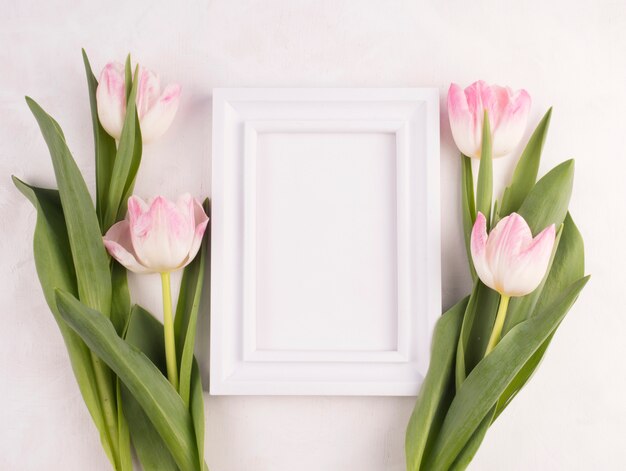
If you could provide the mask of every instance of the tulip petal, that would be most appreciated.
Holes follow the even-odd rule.
[[[109,63],[104,68],[101,73],[98,86],[96,92],[96,96],[98,115],[100,122],[107,133],[116,139],[120,138],[123,126],[126,108],[124,69],[123,65],[119,63]]]
[[[137,200],[129,199],[129,209],[132,243],[140,261],[155,271],[164,272],[169,272],[180,268],[187,259],[194,236],[195,225],[193,219],[193,199],[189,196],[183,196],[177,205],[158,195],[150,203],[149,210],[141,212],[144,208],[140,208]]]
[[[506,89],[505,91],[506,97],[501,100],[507,104],[501,111],[496,122],[494,123],[493,138],[493,149],[494,157],[499,157],[510,153],[517,145],[523,136],[526,126],[530,109],[531,101],[529,94],[524,90],[516,92]]]
[[[480,148],[481,136],[475,131],[482,128],[482,118],[479,127],[475,118],[475,114],[470,110],[466,94],[461,87],[454,83],[451,83],[448,93],[448,110],[451,129],[454,141],[461,152],[465,155],[472,157],[480,157]]]
[[[476,272],[483,283],[503,295],[512,296],[523,296],[535,290],[545,276],[549,264],[555,241],[555,226],[552,225],[545,229],[534,239],[527,223],[519,214],[513,213],[499,221],[495,228],[487,236],[486,227],[486,219],[483,214],[479,212],[472,230],[470,248]]]
[[[516,260],[523,247],[526,247],[532,240],[532,234],[525,220],[516,213],[513,213],[502,219],[491,232],[487,244],[487,260],[493,276],[495,284],[495,288],[500,294],[504,292],[503,280],[505,280],[507,275],[515,266]]]
[[[493,289],[495,289],[495,285],[493,276],[487,260],[487,247],[488,237],[486,227],[486,217],[480,212],[478,212],[475,223],[472,230],[471,236],[470,249],[474,265],[476,272],[483,283]]]
[[[484,117],[484,113],[485,109],[489,110],[490,105],[493,100],[491,96],[491,89],[484,81],[480,80],[475,82],[465,89],[464,92],[468,103],[468,107],[471,118],[472,125],[469,131],[475,144],[475,153],[473,157],[480,158],[482,147],[482,132]]]
[[[196,225],[195,228],[194,237],[189,254],[188,258],[185,265],[189,264],[195,257],[200,249],[203,237],[208,224],[209,219],[200,203],[196,200],[194,200],[194,220]]]
[[[507,272],[504,274],[502,283],[505,291],[512,296],[523,296],[535,290],[540,284],[546,273],[554,246],[556,234],[555,226],[551,225],[545,229],[522,250],[511,264]]]
[[[450,123],[453,137],[456,144],[463,154],[476,158],[480,158],[482,142],[482,129],[485,109],[488,113],[492,135],[492,145],[493,157],[499,157],[510,153],[517,145],[521,139],[525,130],[530,108],[530,97],[525,90],[514,91],[509,88],[495,85],[491,86],[479,79],[464,90],[456,84],[451,84],[448,94],[448,107]]]
[[[137,112],[140,120],[140,122],[143,118],[158,100],[161,93],[160,79],[157,74],[143,67],[139,67],[139,80],[136,100]]]
[[[167,86],[161,95],[152,103],[143,116],[140,123],[143,142],[149,142],[161,136],[170,127],[178,108],[180,99],[181,89],[180,85],[176,84],[172,84]]]
[[[128,212],[127,217],[130,223],[130,226],[133,227],[137,222],[140,216],[145,213],[149,210],[149,205],[145,202],[139,197],[134,195],[129,198],[128,203]]]
[[[138,273],[149,273],[153,271],[144,266],[139,262],[132,245],[130,233],[130,226],[128,220],[124,220],[112,226],[107,232],[103,238],[104,245],[112,257],[129,270]]]

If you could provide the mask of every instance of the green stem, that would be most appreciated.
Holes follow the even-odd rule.
[[[165,339],[165,348],[168,379],[177,391],[179,386],[177,366],[177,360],[175,343],[174,326],[172,310],[172,306],[170,282],[170,273],[161,273],[162,288],[163,296],[164,329]]]
[[[501,295],[499,306],[496,318],[486,351],[485,356],[489,354],[494,348],[500,339],[502,330],[506,316],[508,305],[511,296]]]

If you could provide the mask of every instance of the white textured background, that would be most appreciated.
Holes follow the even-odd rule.
[[[577,157],[577,173],[571,209],[587,243],[587,269],[594,277],[560,329],[536,377],[493,426],[470,469],[475,470],[624,470],[626,459],[626,314],[623,305],[626,259],[624,230],[626,122],[626,4],[622,1],[585,0],[506,2],[470,1],[280,1],[128,2],[111,0],[104,2],[1,0],[0,7],[0,177],[1,264],[0,385],[0,470],[107,470],[108,465],[73,378],[61,338],[40,292],[30,248],[36,215],[30,205],[11,185],[9,175],[14,173],[32,183],[54,185],[53,172],[42,137],[22,98],[29,93],[60,121],[75,156],[93,189],[92,137],[80,47],[85,46],[97,71],[110,59],[122,60],[128,51],[167,80],[182,82],[184,96],[179,114],[165,138],[146,149],[136,191],[145,197],[160,191],[171,197],[188,189],[198,197],[210,193],[211,89],[220,86],[437,86],[443,101],[450,80],[466,85],[477,79],[526,88],[533,98],[531,125],[535,125],[548,106],[555,105],[542,171],[567,158]],[[206,397],[207,421],[206,456],[212,471],[402,471],[404,430],[414,401],[410,398],[342,397]],[[459,162],[442,107],[442,245],[444,305],[449,306],[470,289],[459,221]],[[132,282],[135,299],[159,313],[158,280],[146,278]],[[509,176],[514,159],[506,158],[495,163],[497,175]],[[206,357],[207,341],[200,344],[201,355]]]

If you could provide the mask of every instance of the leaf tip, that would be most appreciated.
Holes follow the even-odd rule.
[[[25,100],[28,106],[35,115],[38,112],[43,112],[43,108],[32,98],[29,96],[25,96]]]
[[[575,160],[572,158],[562,162],[556,166],[549,172],[547,173],[564,173],[573,176],[573,175],[575,168]]]

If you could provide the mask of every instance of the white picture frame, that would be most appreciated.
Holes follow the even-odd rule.
[[[441,312],[440,277],[439,167],[439,91],[427,88],[379,88],[375,89],[214,89],[213,100],[210,394],[217,395],[416,395],[428,367],[432,329]]]

